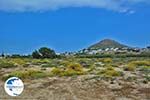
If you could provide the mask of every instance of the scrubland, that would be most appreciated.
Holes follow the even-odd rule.
[[[115,58],[87,58],[65,57],[67,58],[45,59],[19,58],[10,58],[0,59],[0,99],[13,99],[7,95],[4,91],[3,87],[4,83],[8,78],[13,76],[18,77],[24,81],[25,87],[24,92],[18,97],[12,98],[14,99],[45,100],[150,100],[150,58],[146,57],[137,57]]]

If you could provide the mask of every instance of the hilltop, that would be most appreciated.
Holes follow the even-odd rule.
[[[129,54],[131,57],[131,54],[135,55],[142,54],[144,51],[144,53],[150,50],[147,46],[147,48],[145,48],[131,47],[123,44],[111,39],[104,39],[97,43],[88,47],[88,48],[83,49],[77,53],[84,55],[88,54],[93,55],[97,54],[95,55],[101,54],[99,55],[104,54]],[[147,54],[146,55],[147,57]]]
[[[120,48],[129,47],[125,45],[118,42],[114,40],[109,39],[105,39],[89,47],[88,49],[100,49],[113,48]]]

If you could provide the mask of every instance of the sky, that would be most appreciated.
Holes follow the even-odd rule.
[[[123,44],[135,47],[145,47],[150,45],[150,1],[146,0],[28,0],[0,0],[0,53],[2,52],[12,54],[30,54],[34,50],[45,46],[53,49],[57,52],[73,51],[77,51],[87,47],[104,39],[113,39]]]

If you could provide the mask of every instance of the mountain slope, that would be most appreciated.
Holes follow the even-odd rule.
[[[116,41],[109,39],[105,39],[89,47],[89,49],[100,49],[113,48],[119,48],[128,47],[128,46],[121,44]]]

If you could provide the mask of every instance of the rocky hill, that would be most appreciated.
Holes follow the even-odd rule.
[[[125,45],[118,42],[114,40],[109,39],[105,39],[89,47],[89,49],[100,49],[113,48],[120,48],[129,47]]]

